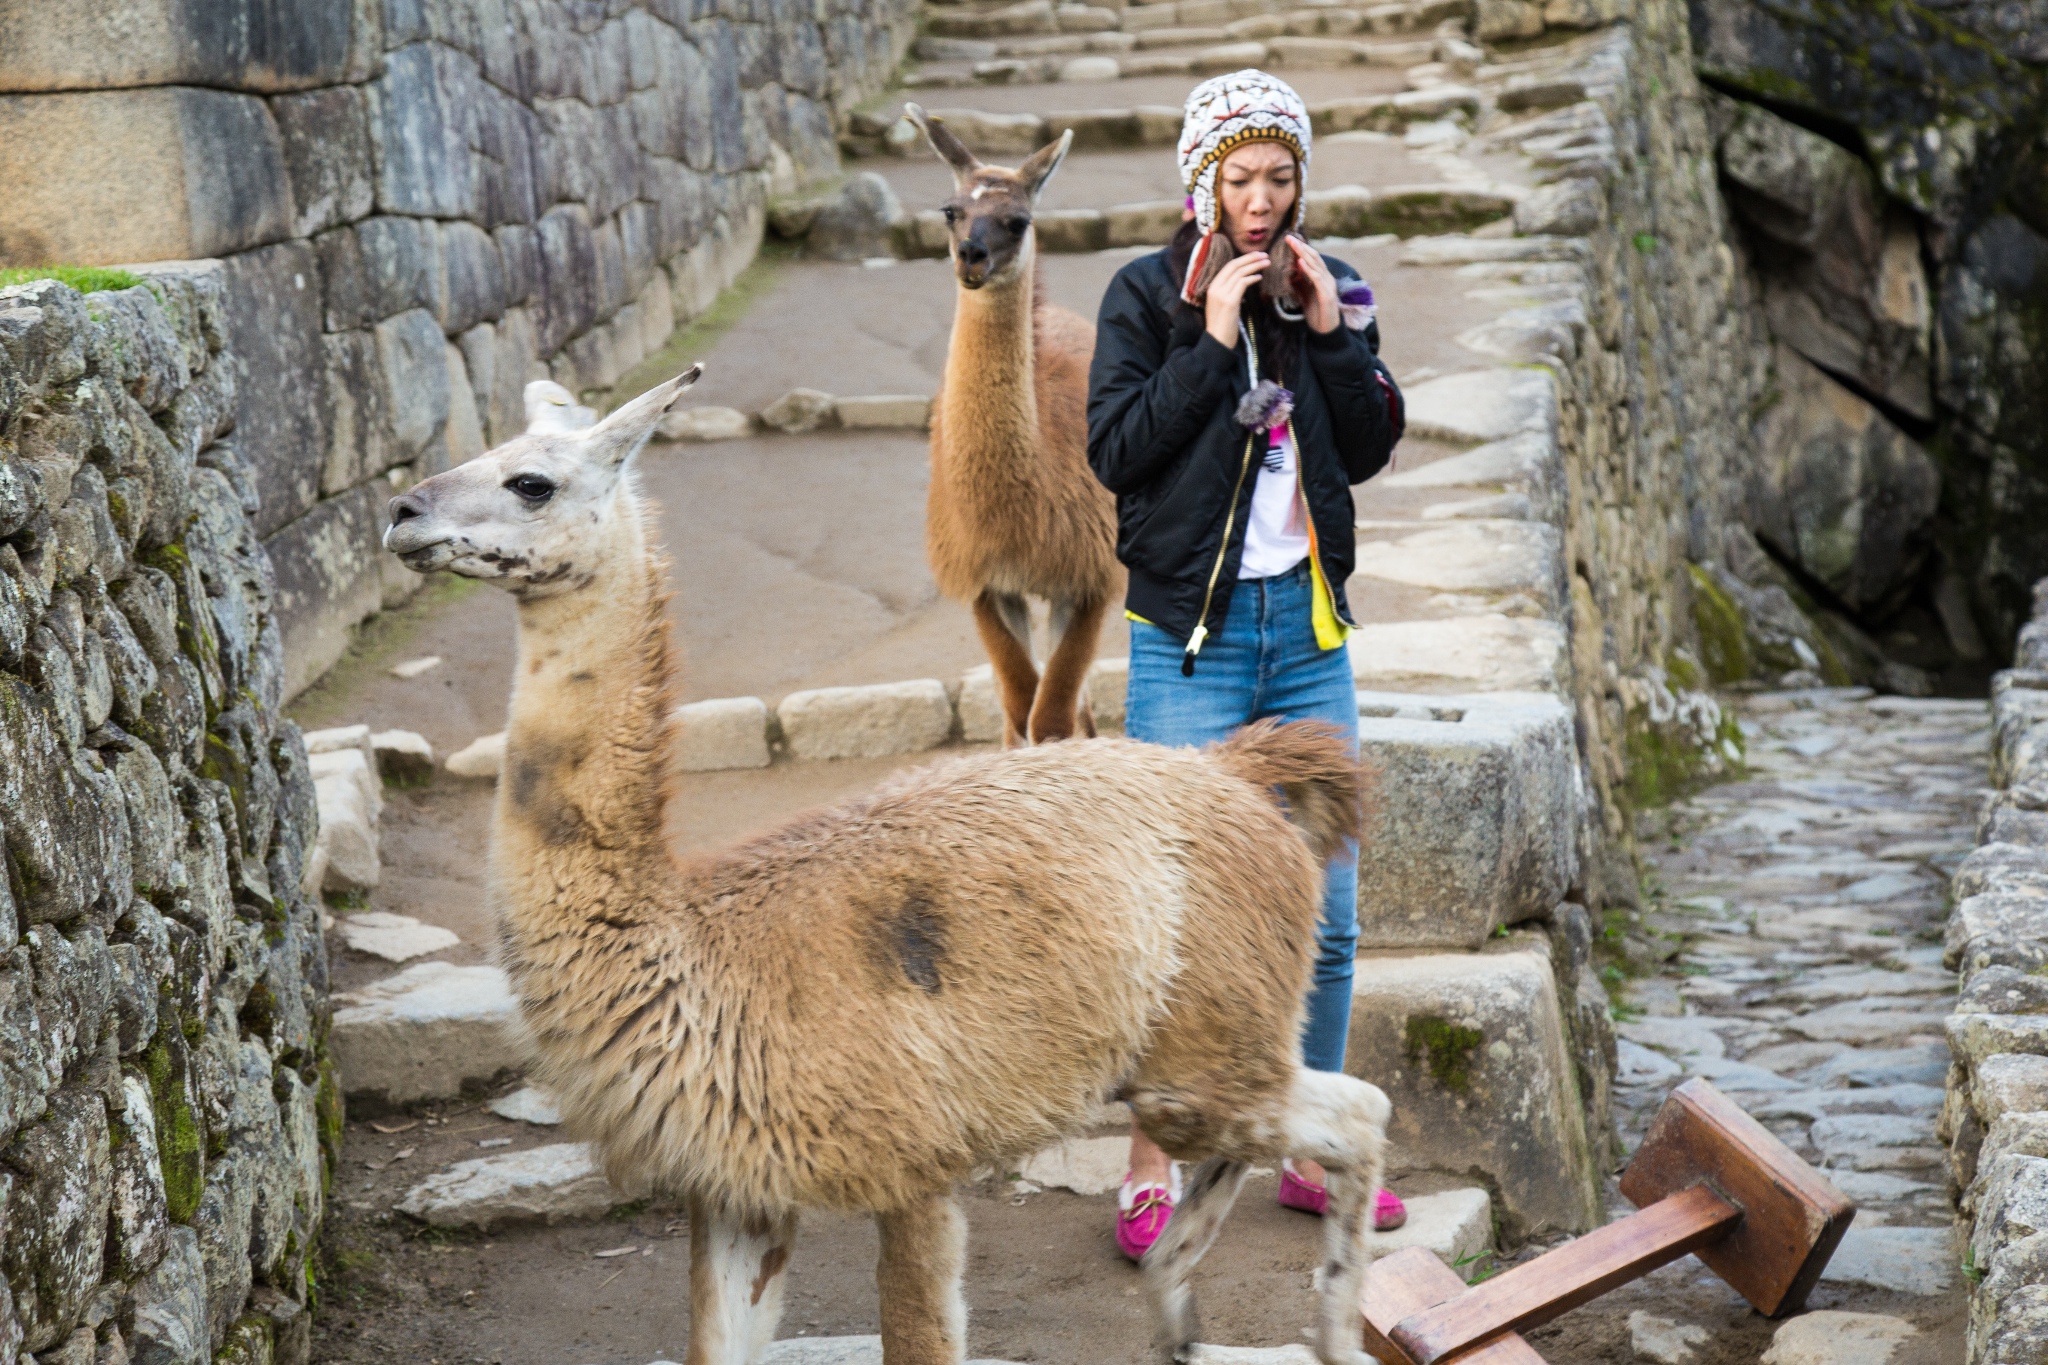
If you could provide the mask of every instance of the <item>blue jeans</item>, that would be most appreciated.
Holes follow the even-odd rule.
[[[1226,619],[1206,640],[1191,678],[1180,673],[1185,643],[1158,626],[1132,621],[1126,729],[1130,738],[1170,746],[1195,747],[1218,741],[1244,725],[1262,718],[1325,720],[1349,735],[1356,752],[1359,711],[1347,649],[1319,650],[1312,625],[1312,578],[1306,562],[1284,575],[1236,582]],[[1357,942],[1357,855],[1355,845],[1328,863],[1313,980],[1302,1043],[1304,1064],[1314,1070],[1341,1071],[1345,1057]]]

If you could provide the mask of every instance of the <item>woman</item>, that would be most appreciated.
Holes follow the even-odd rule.
[[[1308,113],[1291,87],[1249,69],[1203,83],[1189,96],[1178,156],[1194,215],[1166,250],[1133,262],[1116,275],[1101,306],[1089,390],[1089,462],[1118,500],[1119,557],[1129,570],[1130,674],[1125,731],[1138,740],[1171,745],[1205,745],[1260,717],[1322,720],[1356,737],[1358,713],[1345,637],[1352,624],[1343,588],[1354,564],[1352,486],[1383,468],[1402,430],[1401,398],[1377,351],[1370,291],[1346,264],[1319,256],[1299,234],[1311,137]],[[1339,1071],[1343,1067],[1356,943],[1356,850],[1330,863],[1302,1047],[1306,1066]],[[1119,1198],[1118,1245],[1134,1261],[1157,1239],[1179,1194],[1179,1173],[1161,1150],[1133,1127],[1130,1170]],[[1321,1167],[1304,1160],[1284,1167],[1279,1202],[1319,1215],[1326,1205]],[[1380,1190],[1375,1226],[1397,1228],[1406,1216],[1399,1199]]]

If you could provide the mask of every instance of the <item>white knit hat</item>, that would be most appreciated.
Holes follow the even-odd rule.
[[[1290,149],[1304,175],[1312,152],[1311,120],[1302,99],[1287,83],[1257,69],[1245,69],[1203,82],[1192,91],[1186,102],[1177,155],[1183,184],[1192,198],[1196,221],[1204,237],[1192,257],[1182,297],[1197,278],[1219,224],[1215,180],[1218,168],[1230,152],[1253,141],[1274,141]],[[1306,193],[1297,189],[1293,226],[1298,230],[1303,220]]]
[[[1185,103],[1183,128],[1178,145],[1178,161],[1183,183],[1195,200],[1196,221],[1205,233],[1217,227],[1217,206],[1214,191],[1215,172],[1224,158],[1238,147],[1254,141],[1276,141],[1288,147],[1305,170],[1312,148],[1311,120],[1302,100],[1285,82],[1255,69],[1247,69],[1208,80],[1194,89]],[[1302,202],[1297,196],[1297,222]]]

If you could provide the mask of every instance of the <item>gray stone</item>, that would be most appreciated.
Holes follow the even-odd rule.
[[[1944,964],[1971,975],[1994,966],[2010,967],[2028,973],[2048,962],[2048,895],[2028,894],[2024,888],[2011,891],[1995,890],[1967,897],[1958,904],[1944,929]]]
[[[1958,1257],[1953,1233],[1949,1227],[1850,1227],[1820,1276],[1823,1283],[1860,1285],[1892,1292],[1924,1296],[1942,1294],[1953,1284]]]
[[[169,1232],[169,1250],[155,1268],[135,1285],[131,1298],[134,1329],[127,1339],[132,1365],[205,1365],[211,1358],[204,1265],[196,1233],[188,1227],[172,1227]]]
[[[923,751],[943,743],[951,731],[954,715],[943,684],[933,678],[898,683],[816,689],[790,693],[778,705],[778,718],[793,755],[800,759],[874,757]]]
[[[1576,777],[1570,712],[1550,696],[1512,693],[1421,699],[1400,694],[1360,692],[1360,745],[1376,779],[1373,815],[1360,845],[1360,940],[1376,947],[1480,947],[1497,927],[1547,915],[1576,877],[1577,864],[1570,821]]]
[[[906,215],[902,205],[886,180],[872,172],[860,172],[850,177],[834,195],[810,205],[808,228],[802,235],[806,255],[831,260],[848,260],[892,255],[891,231]]]
[[[770,1343],[759,1356],[760,1365],[882,1365],[882,1344],[879,1335],[809,1338],[790,1338]],[[970,1360],[966,1365],[1010,1365],[1006,1362],[987,1359]]]
[[[275,610],[283,632],[286,663],[285,694],[294,696],[341,657],[349,641],[349,628],[381,607],[381,592],[378,561],[381,507],[390,490],[373,483],[341,496],[328,499],[266,540],[265,547],[276,574]]]
[[[113,1244],[110,1258],[126,1278],[139,1278],[159,1263],[171,1245],[164,1180],[151,1093],[146,1080],[132,1073],[122,1076],[123,1111],[112,1116],[110,1223]]]
[[[1526,234],[1551,234],[1563,236],[1585,236],[1595,231],[1608,220],[1607,195],[1597,179],[1570,177],[1539,188],[1517,202],[1513,214],[1517,231]]]
[[[1875,409],[1790,350],[1780,346],[1775,358],[1779,397],[1758,425],[1759,450],[1751,489],[1757,537],[1831,589],[1854,609],[1871,610],[1886,602],[1918,569],[1926,553],[1941,478],[1926,453]]]
[[[1934,1139],[1932,1125],[1926,1119],[1892,1115],[1864,1114],[1825,1117],[1813,1123],[1809,1139],[1827,1164],[1844,1164],[1854,1169],[1917,1169],[1928,1165],[1923,1151]]]
[[[370,129],[377,152],[377,205],[382,212],[453,218],[474,212],[477,208],[473,170],[465,124],[473,120],[480,100],[475,71],[470,59],[438,44],[414,43],[387,54],[382,76],[365,87],[369,102]]]
[[[1366,687],[1468,692],[1473,690],[1534,691],[1560,687],[1565,665],[1565,635],[1554,622],[1512,618],[1496,612],[1467,617],[1366,625],[1352,631],[1347,642],[1355,679]]]
[[[2048,979],[2010,965],[1994,965],[1969,974],[1956,1002],[1956,1010],[1963,1013],[2010,1014],[2048,1014]]]
[[[1789,1320],[1774,1331],[1771,1344],[1760,1365],[1887,1365],[1903,1342],[1916,1335],[1918,1330],[1905,1319],[1875,1314],[1826,1310],[1809,1312]]]
[[[392,1103],[457,1095],[465,1078],[486,1080],[525,1062],[513,1036],[518,1010],[504,973],[497,968],[430,962],[416,965],[361,990],[337,998],[331,1042],[338,1071],[350,1093],[379,1094]]]
[[[53,1094],[44,1120],[16,1138],[6,1157],[16,1173],[9,1199],[4,1257],[26,1348],[37,1351],[62,1339],[77,1319],[87,1295],[99,1283],[112,1191],[111,1157],[105,1105],[98,1093],[62,1090]]]
[[[445,928],[425,924],[411,917],[377,910],[340,917],[338,927],[342,938],[352,950],[393,962],[403,962],[456,946],[460,941],[458,936]]]
[[[1932,417],[1929,289],[1921,268],[1919,237],[1908,214],[1886,211],[1869,167],[1852,153],[1755,105],[1741,105],[1720,145],[1720,160],[1734,207],[1772,246],[1756,255],[1773,334],[1816,363],[1851,379],[1922,420]]]
[[[758,415],[763,426],[789,433],[798,434],[837,425],[836,403],[832,395],[814,389],[800,388],[788,392],[773,402]]]
[[[501,1117],[538,1126],[558,1126],[563,1120],[553,1096],[548,1092],[533,1086],[526,1086],[511,1094],[494,1100],[487,1106],[491,1112]]]
[[[1473,444],[1496,441],[1522,433],[1547,431],[1555,425],[1555,382],[1542,371],[1499,369],[1443,376],[1409,388],[1404,395],[1408,403],[1407,430],[1410,435],[1458,444]]]
[[[697,772],[768,767],[770,759],[767,737],[768,707],[757,697],[706,700],[677,708],[676,764],[681,772]]]
[[[563,1143],[456,1163],[413,1187],[396,1207],[401,1211],[432,1226],[485,1228],[525,1222],[552,1223],[601,1217],[636,1197],[613,1186],[605,1177],[590,1146],[578,1143]]]
[[[1479,955],[1363,956],[1358,961],[1346,1071],[1378,1084],[1392,1100],[1390,1172],[1430,1171],[1483,1180],[1497,1195],[1502,1236],[1509,1246],[1548,1231],[1583,1231],[1599,1221],[1597,1185],[1551,967],[1540,954],[1510,951]],[[1503,1112],[1519,1116],[1512,1125],[1497,1122]]]
[[[1699,1358],[1698,1348],[1710,1339],[1709,1331],[1696,1325],[1678,1322],[1638,1310],[1630,1313],[1627,1322],[1631,1348],[1637,1361],[1655,1362],[1659,1365],[1690,1365]]]
[[[0,144],[8,147],[9,214],[0,234],[0,256],[17,263],[111,264],[139,260],[184,260],[220,256],[283,239],[293,230],[292,196],[278,129],[262,100],[219,90],[175,87],[0,96]]]
[[[321,0],[286,0],[281,5],[251,0],[221,0],[197,8],[167,0],[143,0],[114,13],[91,7],[58,14],[24,2],[0,7],[0,88],[16,92],[169,85],[222,86],[261,94],[335,84],[352,78],[354,34],[350,7]]]
[[[364,97],[357,86],[339,86],[275,98],[269,105],[277,123],[294,205],[293,236],[309,237],[328,228],[365,217],[374,205],[373,156]]]
[[[475,224],[460,221],[440,224],[438,254],[446,287],[435,310],[443,332],[453,334],[462,332],[480,322],[494,320],[502,315],[506,302],[504,271],[498,248],[492,237]]]
[[[313,250],[306,243],[289,243],[232,256],[221,264],[220,283],[223,330],[235,377],[234,430],[261,505],[253,519],[257,534],[268,537],[312,507],[319,491],[317,453],[328,448],[328,408],[319,378],[322,371],[320,277]]]

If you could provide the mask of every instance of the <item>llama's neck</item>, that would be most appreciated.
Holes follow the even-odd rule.
[[[959,489],[999,498],[1034,471],[1039,431],[1034,365],[1035,260],[1027,258],[1013,280],[1001,286],[957,290],[956,315],[940,397],[944,449],[940,454]]]
[[[517,660],[504,765],[498,793],[496,873],[512,949],[548,939],[573,922],[634,920],[650,888],[669,882],[663,824],[673,701],[663,562],[647,548],[638,502],[627,494],[620,507],[632,532],[583,587],[520,604]]]

